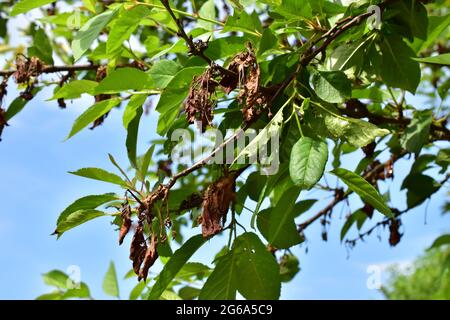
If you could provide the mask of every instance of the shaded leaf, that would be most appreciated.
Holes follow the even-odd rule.
[[[351,97],[351,84],[346,75],[341,71],[318,71],[313,74],[312,81],[315,90],[317,95],[323,100],[332,103],[339,103],[344,102],[346,98]]]
[[[389,37],[385,37],[383,42],[380,44],[381,52],[381,59],[380,64],[376,66],[380,76],[387,86],[404,89],[414,93],[420,81],[421,73],[419,63],[411,59],[415,57],[414,51],[399,37],[391,36]]]
[[[295,209],[294,211],[295,202],[299,195],[299,189],[295,187],[284,192],[280,199],[275,207],[264,210],[259,213],[257,217],[257,221],[258,229],[272,246],[281,249],[287,249],[302,242],[303,238],[299,234],[294,219],[299,214]]]
[[[413,118],[410,124],[409,124],[400,140],[401,146],[405,149],[411,152],[418,154],[422,148],[424,144],[428,142],[430,128],[432,120],[432,109],[428,110],[418,110],[414,112]]]

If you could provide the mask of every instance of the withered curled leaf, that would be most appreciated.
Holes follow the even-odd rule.
[[[202,234],[205,238],[216,234],[220,232],[226,219],[226,215],[231,203],[235,201],[235,176],[231,175],[227,175],[222,177],[208,187],[204,195],[203,206],[203,210],[201,219],[202,223]]]
[[[16,70],[13,75],[17,83],[21,84],[22,83],[28,83],[31,77],[35,77],[39,76],[42,72],[43,67],[43,63],[36,57],[32,57],[29,59],[22,55],[18,55],[16,59]]]
[[[261,109],[267,102],[267,97],[264,90],[260,85],[260,68],[258,64],[252,47],[250,45],[245,52],[240,53],[233,58],[227,69],[232,72],[223,76],[219,84],[220,84],[225,93],[229,93],[238,87],[240,88],[238,99],[242,105],[243,118],[246,123],[251,122],[257,114],[261,113]]]
[[[142,280],[146,281],[150,267],[155,263],[158,258],[157,248],[157,244],[158,240],[156,235],[152,235],[151,238],[150,243],[146,251],[143,263],[143,266],[139,273],[138,277],[138,281]]]
[[[363,208],[362,209],[363,212],[370,218],[372,218],[374,211],[374,207],[369,204],[365,203]]]
[[[390,234],[389,239],[389,243],[391,246],[395,246],[400,242],[402,235],[399,231],[400,225],[401,225],[401,221],[398,219],[391,219],[389,223],[389,228]]]
[[[201,75],[199,77],[195,77],[192,82],[188,96],[184,103],[184,109],[188,123],[192,124],[198,120],[200,126],[203,133],[206,130],[207,126],[211,125],[213,118],[213,109],[215,105],[215,101],[211,98],[218,84],[212,77],[212,73],[210,69],[208,69]]]
[[[1,140],[1,135],[5,126],[8,126],[6,119],[6,114],[5,110],[0,107],[0,142]]]
[[[130,258],[133,262],[133,269],[137,276],[138,275],[139,275],[140,268],[144,260],[147,248],[147,245],[144,236],[143,227],[140,223],[137,227],[131,243],[130,252]]]
[[[132,224],[131,215],[131,207],[128,202],[129,201],[125,201],[122,205],[121,211],[122,223],[119,234],[119,245],[121,245],[122,244],[125,237],[128,233],[130,229]]]
[[[181,202],[179,209],[180,212],[194,208],[198,208],[202,205],[203,201],[203,197],[201,194],[197,193],[192,193],[189,197]]]

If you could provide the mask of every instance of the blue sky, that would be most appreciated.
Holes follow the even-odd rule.
[[[82,280],[90,286],[94,298],[106,298],[101,289],[103,276],[111,259],[115,262],[120,278],[131,268],[128,256],[128,241],[121,248],[117,244],[117,234],[110,224],[108,218],[100,218],[68,232],[58,241],[51,235],[59,213],[74,200],[85,195],[114,191],[109,185],[71,175],[66,172],[89,166],[101,167],[114,172],[106,154],[112,153],[120,164],[126,165],[127,161],[124,143],[126,134],[121,124],[122,110],[113,110],[104,125],[94,130],[85,130],[66,142],[62,142],[76,117],[93,102],[85,99],[69,104],[67,110],[60,110],[55,102],[44,102],[51,94],[51,90],[44,90],[23,111],[10,121],[10,126],[4,130],[0,147],[0,299],[32,299],[41,294],[52,290],[43,284],[40,275],[52,269],[66,270],[70,265],[80,266]],[[440,209],[446,194],[442,191],[428,203],[428,213],[425,219],[425,204],[413,210],[403,218],[404,237],[398,247],[392,248],[387,243],[388,232],[381,232],[381,243],[374,234],[364,243],[360,242],[350,253],[339,241],[339,233],[348,209],[335,211],[328,242],[321,241],[321,229],[319,223],[306,230],[308,254],[303,246],[292,251],[299,256],[302,270],[291,283],[282,285],[282,299],[375,299],[383,297],[378,291],[366,289],[367,267],[374,264],[383,267],[392,263],[407,263],[422,253],[438,235],[449,230],[448,225],[449,216],[442,216]],[[154,135],[157,115],[152,112],[141,121],[139,148],[142,153]],[[213,257],[211,252],[221,247],[225,241],[224,236],[212,239],[191,260],[210,263]],[[412,160],[399,160],[395,167],[395,174],[399,181],[409,170]],[[396,183],[392,189],[391,198],[394,205],[403,203],[404,194]],[[134,284],[134,280],[121,281],[122,297],[126,297]],[[351,169],[356,165],[355,158],[344,160],[344,165]],[[6,104],[10,102],[15,93],[11,86]],[[359,202],[351,201],[352,210],[358,208]],[[377,222],[383,217],[378,213],[374,218]],[[250,213],[244,211],[244,222]],[[316,208],[320,208],[327,200],[323,200]]]
[[[53,269],[65,270],[72,265],[80,266],[82,280],[88,284],[94,298],[107,298],[101,290],[103,277],[111,260],[115,263],[120,278],[130,269],[131,263],[128,257],[129,238],[120,248],[117,243],[117,234],[110,224],[108,218],[99,218],[66,233],[57,241],[52,234],[58,214],[74,200],[86,195],[117,191],[107,184],[82,178],[66,173],[84,167],[99,167],[112,171],[116,170],[108,160],[108,153],[113,154],[117,161],[124,166],[128,163],[125,146],[126,132],[122,125],[122,110],[113,110],[103,125],[93,131],[84,130],[68,141],[62,142],[67,135],[75,118],[93,103],[90,99],[84,99],[69,103],[67,110],[60,110],[55,102],[45,102],[51,95],[51,89],[46,89],[41,92],[24,110],[10,121],[10,126],[4,129],[0,147],[0,299],[32,299],[53,289],[44,285],[40,275]],[[349,209],[335,211],[327,242],[321,241],[321,228],[318,222],[306,230],[308,254],[305,245],[292,250],[300,259],[301,271],[291,283],[282,285],[282,299],[378,299],[383,297],[378,291],[367,289],[367,266],[376,265],[383,268],[392,263],[407,264],[423,252],[438,235],[449,231],[448,224],[450,215],[441,216],[441,206],[446,196],[445,191],[440,191],[428,204],[427,214],[425,219],[425,204],[406,214],[402,220],[405,234],[400,244],[392,249],[387,243],[388,232],[381,232],[381,243],[375,233],[364,243],[360,242],[350,253],[339,241],[339,234]],[[139,143],[140,153],[146,150],[149,141],[155,138],[156,113],[152,112],[141,120]],[[201,248],[191,261],[211,262],[213,257],[211,253],[221,248],[226,241],[225,237],[216,237]],[[36,16],[28,14],[19,16],[9,24],[12,35],[12,46],[27,42],[17,32],[17,27],[36,20]],[[405,159],[397,162],[394,168],[397,182],[406,175],[413,161]],[[397,183],[391,188],[391,199],[394,205],[403,208],[405,194]],[[134,279],[120,282],[121,296],[126,298],[130,290],[135,284]],[[343,166],[352,170],[359,159],[354,156],[344,160]],[[13,83],[8,89],[9,94],[5,102],[6,107],[17,94]],[[320,209],[329,199],[321,199],[310,215]],[[351,201],[352,210],[360,207],[359,201]],[[320,197],[321,193],[311,194],[305,193],[302,197]],[[248,220],[249,213],[244,211],[242,218],[244,222]],[[379,221],[383,217],[378,212],[373,219]],[[414,105],[421,101],[413,99]],[[191,233],[200,233],[199,228]]]

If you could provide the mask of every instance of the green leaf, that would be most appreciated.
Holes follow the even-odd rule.
[[[58,224],[54,234],[56,234],[58,238],[65,232],[69,230],[93,219],[99,217],[107,215],[104,212],[96,210],[90,209],[84,210],[78,210],[69,214],[62,220]]]
[[[86,209],[95,209],[101,205],[119,199],[114,193],[105,193],[107,194],[95,195],[91,195],[80,198],[75,201],[71,204],[65,209],[60,214],[57,221],[57,224],[66,219],[69,214],[76,211]]]
[[[143,113],[143,108],[136,109],[137,110],[135,118],[129,123],[127,130],[126,144],[127,154],[129,159],[132,166],[132,167],[137,168],[136,157],[137,159],[137,144],[139,125],[141,117]]]
[[[142,281],[141,281],[132,289],[129,296],[129,300],[137,300],[139,297],[143,292],[146,287],[146,282]]]
[[[218,259],[214,270],[208,278],[199,295],[199,300],[233,300],[236,298],[237,284],[238,281],[237,276],[238,272],[237,265],[237,256],[232,250]]]
[[[52,55],[53,51],[51,43],[43,29],[39,28],[40,29],[36,30],[33,36],[33,46],[28,49],[28,56],[36,56],[44,62],[51,65],[54,63]]]
[[[407,90],[414,94],[420,81],[421,75],[420,67],[417,61],[412,60],[415,56],[414,52],[399,36],[390,36],[384,38],[384,41],[380,44],[381,52],[381,61],[376,67],[380,76],[387,86],[399,88]]]
[[[291,188],[285,192],[277,203],[275,207],[266,209],[260,212],[257,217],[257,224],[258,228],[261,233],[271,245],[279,249],[287,249],[302,242],[303,238],[299,234],[294,220],[298,213],[294,210],[295,202],[299,195],[299,189],[295,187],[296,188]]]
[[[95,5],[97,1],[98,0],[82,0],[83,2],[84,7],[85,7],[90,11],[93,13],[97,12],[96,11]]]
[[[428,142],[429,138],[429,134],[430,128],[432,121],[432,110],[431,109],[427,110],[418,110],[414,112],[413,118],[410,123],[407,127],[405,131],[400,140],[401,146],[405,149],[411,152],[418,154],[422,148],[424,144]]]
[[[282,282],[288,282],[292,280],[300,270],[299,263],[299,261],[297,257],[291,254],[286,254],[281,257],[280,262],[280,277]]]
[[[289,169],[290,175],[294,184],[302,189],[306,189],[309,190],[319,181],[323,174],[328,157],[328,149],[327,144],[325,141],[318,139],[314,139],[307,137],[301,137],[293,147],[291,153]]]
[[[390,133],[388,129],[382,129],[373,124],[363,120],[359,119],[338,117],[333,115],[327,114],[325,117],[325,124],[329,132],[336,138],[343,138],[351,145],[359,148],[365,146],[373,141],[377,137],[381,137],[386,135]]]
[[[436,43],[436,41],[441,34],[446,30],[450,24],[450,14],[443,16],[430,16],[428,26],[427,36],[425,41],[418,41],[417,45],[413,47],[416,48],[416,52],[421,52],[425,50]]]
[[[75,80],[66,84],[62,87],[58,89],[50,100],[56,100],[60,98],[69,99],[75,99],[79,98],[83,94],[92,92],[93,90],[98,84],[97,82],[89,80]]]
[[[348,217],[345,222],[341,230],[340,237],[340,241],[342,242],[348,232],[353,224],[356,222],[360,224],[361,225],[367,217],[366,213],[360,209],[355,212]]]
[[[245,46],[246,41],[247,41],[245,37],[231,36],[213,40],[208,43],[208,47],[205,51],[205,55],[207,55],[210,59],[215,60],[227,58],[235,55],[242,51]]]
[[[72,49],[75,62],[78,61],[90,47],[92,44],[98,37],[100,33],[105,27],[114,17],[119,9],[117,8],[115,9],[106,11],[100,14],[95,16],[86,22],[80,29],[76,34],[72,43]]]
[[[22,110],[29,101],[19,96],[12,101],[8,108],[6,112],[5,119],[7,121],[14,117],[17,114]]]
[[[201,290],[190,286],[185,286],[180,289],[178,293],[180,297],[184,300],[192,300],[198,297],[200,293]]]
[[[187,67],[178,72],[163,91],[155,110],[161,114],[158,120],[157,133],[161,135],[165,135],[178,115],[181,105],[188,93],[193,77],[203,72],[205,68],[203,67]]]
[[[323,100],[332,103],[340,103],[344,102],[346,98],[351,97],[351,84],[344,72],[340,71],[318,71],[313,74],[312,81],[315,90],[317,95]]]
[[[449,245],[450,243],[450,234],[446,234],[441,236],[436,239],[435,240],[431,246],[428,250],[429,250],[440,247],[444,245]]]
[[[136,94],[131,97],[128,104],[127,105],[123,114],[123,125],[125,129],[128,129],[128,127],[130,123],[137,115],[144,104],[147,98],[147,94]]]
[[[172,281],[183,266],[196,251],[203,245],[205,241],[201,235],[197,235],[192,237],[183,244],[173,255],[165,265],[163,269],[160,273],[156,282],[153,286],[147,298],[147,299],[152,300],[158,299]]]
[[[125,187],[127,186],[125,182],[117,175],[104,170],[99,168],[83,168],[73,172],[68,172],[70,173],[79,176],[87,178],[106,182],[114,184]]]
[[[235,239],[233,246],[233,251],[237,258],[237,289],[246,299],[255,300],[271,300],[278,299],[280,295],[281,283],[278,263],[275,258],[267,249],[255,233],[246,232]]]
[[[305,18],[312,18],[312,9],[309,0],[281,0],[279,6],[273,6],[273,10],[278,13],[282,15],[290,20],[302,20]]]
[[[258,201],[259,198],[262,190],[267,181],[267,176],[260,174],[260,172],[254,172],[250,174],[246,180],[246,184],[245,186],[247,190],[247,192],[250,198],[254,201]]]
[[[281,284],[279,271],[279,267],[273,255],[269,253],[256,234],[247,232],[235,239],[232,250],[218,259],[214,270],[207,280],[200,293],[199,300],[214,300],[219,299],[234,300],[236,296],[236,289],[247,299],[276,299],[279,297]]]
[[[228,17],[222,32],[238,31],[250,34],[256,36],[261,36],[262,32],[262,26],[258,15],[254,10],[250,15],[245,11],[235,11],[233,15]]]
[[[149,89],[153,87],[153,83],[151,78],[148,74],[143,71],[136,68],[128,67],[123,68],[119,68],[113,71],[105,78],[104,78],[94,90],[94,94],[107,94],[116,93],[128,90],[136,90]]]
[[[258,134],[255,138],[242,149],[234,160],[232,164],[243,162],[244,164],[246,157],[251,159],[256,156],[257,153],[261,146],[266,146],[272,137],[280,133],[282,127],[283,121],[283,111],[284,107],[281,107],[274,117],[270,121]]]
[[[404,180],[402,184],[401,189],[407,189],[407,201],[408,209],[413,208],[421,204],[438,190],[440,186],[438,182],[430,176],[419,173],[412,173],[407,176]]]
[[[114,98],[106,100],[97,103],[90,107],[78,117],[75,121],[69,134],[66,139],[66,140],[72,137],[91,123],[108,112],[114,107],[118,105],[122,100],[119,98]]]
[[[371,205],[380,212],[389,217],[392,217],[393,215],[390,209],[386,204],[384,200],[375,188],[371,185],[362,177],[346,169],[342,168],[338,168],[330,172],[335,175],[341,179],[349,188],[360,196],[363,201]]]
[[[414,0],[402,0],[398,1],[395,1],[390,4],[387,9],[390,14],[394,14],[392,18],[387,20],[395,24],[392,26],[396,32],[403,34],[411,40],[415,37],[422,39],[426,39],[427,35],[428,18],[425,6],[418,1]]]
[[[363,56],[364,50],[367,44],[367,41],[359,41],[349,44],[344,44],[336,48],[331,54],[330,58],[332,62],[332,70],[339,71],[344,71],[354,66],[362,66],[363,62]]]
[[[144,182],[148,172],[148,168],[155,148],[155,145],[153,145],[149,147],[149,148],[142,159],[142,162],[138,171],[138,177],[140,181]]]
[[[69,289],[62,295],[61,299],[71,299],[76,298],[80,299],[85,298],[91,298],[89,289],[88,286],[84,283],[82,282],[76,285],[80,286],[77,288]]]
[[[149,73],[152,78],[156,88],[162,89],[166,87],[175,76],[181,69],[181,66],[177,63],[171,60],[167,60],[163,59],[165,60],[160,60],[155,63],[149,71]]]
[[[268,50],[275,48],[278,42],[278,39],[274,34],[269,28],[265,28],[263,32],[261,40],[259,45],[258,54],[260,55],[267,51]]]
[[[211,20],[215,20],[216,16],[216,10],[214,2],[214,0],[209,0],[205,2],[204,2],[198,12],[199,16],[210,19]],[[202,28],[209,31],[213,31],[215,27],[215,23],[207,22],[203,20],[198,20],[197,25],[197,27]]]
[[[440,172],[442,174],[446,172],[448,167],[450,164],[450,149],[441,149],[437,154],[435,162],[438,165],[442,168]]]
[[[117,276],[114,263],[111,261],[108,269],[104,277],[103,284],[102,286],[103,290],[107,295],[119,298],[119,288]]]
[[[129,39],[131,35],[136,29],[141,21],[148,15],[150,14],[150,10],[144,6],[136,6],[129,10],[126,10],[112,23],[106,44],[106,54],[114,56],[120,53],[123,42]]]
[[[449,66],[450,64],[450,53],[444,53],[446,54],[441,54],[439,55],[422,58],[414,58],[414,60],[424,63],[432,64],[445,65]]]
[[[8,121],[11,119],[21,111],[26,105],[29,101],[20,96],[19,96],[12,101],[7,110],[5,116],[5,120]],[[35,87],[32,91],[33,96],[37,96],[35,95],[44,87]]]
[[[53,270],[49,272],[42,275],[43,280],[45,284],[61,289],[67,289],[69,281],[70,281],[69,277],[66,274],[59,270]]]
[[[55,1],[53,0],[24,0],[17,2],[12,9],[10,15],[14,17],[20,14],[25,13],[35,8],[37,8],[51,3]]]

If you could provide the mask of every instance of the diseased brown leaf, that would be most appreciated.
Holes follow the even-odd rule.
[[[252,47],[248,46],[247,51],[240,53],[233,58],[227,69],[232,72],[223,76],[219,84],[220,84],[225,93],[229,93],[239,87],[238,101],[243,105],[242,110],[244,122],[250,123],[255,117],[261,113],[261,109],[267,104],[268,98],[264,89],[260,85],[260,68],[258,64]]]
[[[96,80],[97,82],[101,82],[107,75],[107,67],[105,66],[101,66],[97,69],[96,76]],[[110,112],[106,113],[95,120],[92,125],[89,129],[93,130],[97,127],[102,125],[104,121],[108,116]],[[113,96],[109,94],[99,94],[95,96],[95,103],[98,103],[109,99]]]
[[[179,209],[180,212],[194,208],[198,208],[202,205],[203,201],[203,197],[201,194],[197,193],[192,193],[189,197],[181,202]]]
[[[0,107],[0,140],[1,142],[1,137],[4,127],[8,125],[6,121],[6,114],[5,110]]]
[[[201,219],[202,225],[202,234],[205,238],[216,234],[220,232],[226,219],[226,216],[231,203],[235,201],[235,177],[232,175],[226,175],[221,178],[209,186],[205,193],[203,203],[203,210]]]
[[[131,215],[131,208],[127,200],[126,202],[122,204],[121,212],[122,222],[122,223],[119,234],[119,245],[121,245],[122,244],[125,237],[128,233],[130,229],[132,224]]]
[[[184,107],[188,123],[192,124],[197,121],[198,121],[203,133],[206,130],[207,126],[211,125],[213,118],[213,109],[215,105],[215,101],[213,101],[212,97],[218,84],[212,77],[211,69],[207,69],[203,74],[198,77],[195,77],[191,85],[187,99],[185,100]]]
[[[390,234],[389,239],[389,243],[391,246],[395,246],[400,242],[402,235],[399,231],[400,225],[401,225],[401,221],[398,219],[391,219],[389,223],[389,228]]]
[[[152,235],[151,237],[150,244],[147,249],[145,255],[144,261],[143,262],[143,266],[139,273],[138,280],[138,281],[142,280],[146,281],[150,267],[155,263],[158,258],[157,248],[157,244],[158,240],[156,235]]]
[[[140,269],[145,257],[147,246],[144,236],[143,227],[140,223],[137,227],[131,243],[130,252],[130,258],[133,262],[133,269],[137,276],[139,275]]]
[[[21,84],[22,83],[29,83],[31,77],[36,77],[40,75],[42,71],[43,67],[43,63],[36,57],[31,57],[30,59],[22,55],[18,55],[16,58],[16,70],[13,75],[17,83]]]
[[[363,212],[370,218],[372,218],[374,211],[374,207],[369,204],[365,203],[363,208],[362,209]]]

